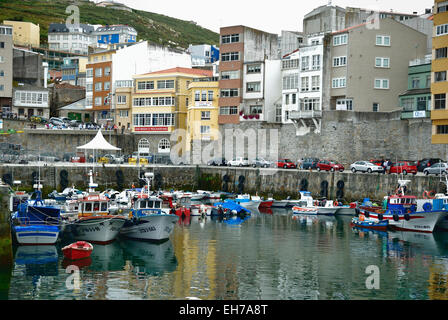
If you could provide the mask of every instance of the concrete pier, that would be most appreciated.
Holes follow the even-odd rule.
[[[0,300],[7,300],[8,298],[9,289],[12,272],[13,259],[12,250],[12,246],[11,233],[9,221],[9,214],[10,214],[8,206],[9,196],[8,188],[0,185]]]

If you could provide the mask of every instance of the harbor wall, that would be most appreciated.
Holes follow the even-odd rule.
[[[152,189],[176,189],[188,191],[205,190],[256,194],[267,197],[271,196],[277,199],[283,199],[287,197],[297,198],[300,190],[310,191],[314,197],[340,198],[347,202],[358,200],[368,197],[373,199],[380,200],[389,193],[394,192],[398,185],[398,176],[394,174],[390,175],[378,174],[368,174],[345,172],[325,173],[325,172],[289,170],[195,166],[129,166],[101,165],[95,167],[94,181],[99,184],[101,190],[108,188],[120,189],[135,186],[143,186],[143,181],[139,182],[139,177],[145,172],[154,172],[154,178]],[[40,168],[28,165],[0,165],[0,177],[3,181],[11,183],[15,180],[21,180],[21,189],[27,188],[31,190],[32,185],[39,175],[39,170],[44,187],[44,194],[56,189],[61,191],[66,187],[74,186],[81,189],[87,188],[88,174],[92,167],[78,166],[46,166]],[[408,176],[405,178],[411,180],[408,193],[414,195],[421,196],[426,191],[445,192],[447,186],[434,176]]]
[[[10,228],[9,217],[10,213],[8,208],[9,206],[9,188],[0,185],[0,300],[7,300],[8,298],[10,282],[12,274],[12,267],[13,263],[12,248],[11,232]]]

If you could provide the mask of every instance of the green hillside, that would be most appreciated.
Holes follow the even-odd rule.
[[[0,0],[0,23],[6,20],[27,21],[40,25],[41,39],[41,44],[46,44],[48,28],[50,23],[64,23],[69,15],[65,13],[67,6],[74,4],[78,6],[80,10],[80,23],[95,24],[127,24],[135,28],[138,32],[138,40],[145,40],[167,46],[176,47],[187,48],[189,44],[219,44],[219,34],[199,26],[194,23],[173,18],[163,15],[137,10],[130,12],[108,8],[96,7],[94,3],[86,1],[52,0]]]

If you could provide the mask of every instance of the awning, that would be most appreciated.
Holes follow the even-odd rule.
[[[100,129],[95,137],[95,138],[85,145],[77,147],[77,149],[94,150],[101,150],[118,151],[122,148],[118,148],[112,145],[108,142],[105,139],[102,134],[101,130]]]

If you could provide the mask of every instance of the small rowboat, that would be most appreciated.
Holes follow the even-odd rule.
[[[65,257],[71,260],[84,259],[90,257],[91,254],[93,249],[93,245],[87,242],[83,241],[78,241],[76,242],[66,246],[62,249],[62,251]]]
[[[375,221],[371,219],[365,218],[365,217],[361,215],[358,219],[358,217],[354,217],[352,220],[351,226],[353,227],[357,227],[371,229],[375,230],[386,231],[388,228],[388,224],[389,226],[388,220],[379,221]]]

